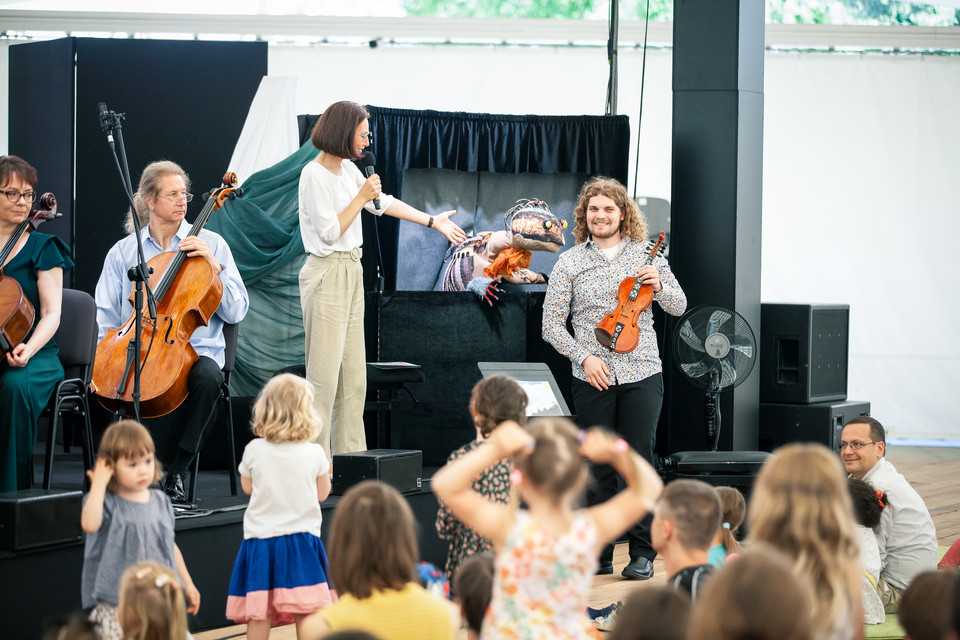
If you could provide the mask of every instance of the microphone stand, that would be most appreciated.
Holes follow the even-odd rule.
[[[157,316],[156,301],[149,284],[148,276],[153,270],[146,263],[141,236],[141,227],[134,200],[132,187],[122,135],[121,121],[126,115],[107,110],[101,102],[101,109],[99,118],[102,131],[107,133],[107,139],[127,197],[131,208],[138,253],[138,263],[127,270],[127,276],[135,285],[134,307],[135,329],[133,336],[128,343],[126,368],[118,392],[125,384],[132,366],[134,374],[134,385],[132,394],[134,419],[140,422],[140,391],[142,340],[142,313],[144,305],[144,291],[151,320],[155,324]],[[114,133],[119,147],[119,157],[114,142]]]

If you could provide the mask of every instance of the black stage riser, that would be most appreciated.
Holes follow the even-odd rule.
[[[50,621],[64,617],[81,607],[81,573],[84,547],[81,542],[18,552],[0,551],[0,620],[4,621],[3,639],[8,640],[38,640]],[[190,628],[194,631],[222,627],[233,623],[224,616],[231,572],[243,537],[243,509],[192,519],[179,519],[176,525],[176,541],[202,598],[199,615],[190,619]],[[419,492],[405,495],[417,521],[421,559],[443,568],[446,559],[447,544],[436,536],[435,522],[438,504],[428,485]],[[322,504],[323,519],[322,540],[329,540],[329,528],[338,498],[330,498]],[[214,499],[208,499],[199,506],[210,508]]]

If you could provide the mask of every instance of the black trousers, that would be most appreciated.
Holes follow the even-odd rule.
[[[183,403],[171,413],[157,418],[143,420],[143,424],[149,429],[154,438],[158,457],[165,464],[172,462],[176,455],[178,448],[194,454],[199,452],[215,419],[217,403],[220,397],[220,386],[224,379],[221,369],[212,358],[201,356],[192,367],[187,379],[188,393]]]
[[[173,461],[180,448],[194,454],[199,452],[215,420],[217,403],[220,397],[220,386],[223,381],[223,374],[215,360],[201,355],[191,369],[187,379],[188,394],[183,403],[171,413],[157,418],[142,420],[154,439],[158,459],[167,466]],[[95,437],[98,441],[103,432],[116,417],[104,409],[97,403],[92,403]],[[132,406],[126,417],[133,418]]]
[[[654,465],[654,449],[657,425],[663,398],[663,376],[658,373],[639,382],[611,386],[601,392],[588,383],[575,378],[572,382],[573,399],[580,427],[602,426],[614,431],[622,437],[647,461]],[[611,465],[594,465],[590,468],[592,477],[587,487],[587,505],[591,506],[604,502],[619,492],[620,478]],[[650,537],[652,514],[648,514],[628,531],[629,551],[631,560],[641,556],[653,560],[657,554],[653,549]],[[614,547],[611,543],[601,554],[601,562],[612,561]]]

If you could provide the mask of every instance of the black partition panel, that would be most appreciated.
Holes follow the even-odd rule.
[[[422,450],[424,466],[440,466],[454,449],[476,437],[468,406],[471,389],[482,376],[477,366],[478,361],[527,362],[527,301],[525,296],[511,296],[494,308],[479,302],[472,293],[398,291],[385,294],[380,309],[381,326],[380,355],[382,361],[412,361],[424,367],[425,383],[415,385],[413,391],[419,403],[414,403],[406,397],[392,413],[393,448]]]
[[[69,238],[75,261],[74,287],[93,293],[108,248],[124,235],[123,222],[128,207],[116,165],[98,121],[98,102],[104,102],[110,110],[126,114],[121,126],[134,189],[144,166],[152,160],[167,159],[180,163],[192,178],[192,192],[199,194],[220,184],[261,79],[267,72],[267,44],[262,42],[213,42],[124,39],[68,38],[49,42],[17,44],[10,47],[11,89],[33,95],[29,100],[10,97],[10,152],[27,157],[42,174],[73,180],[62,188],[65,195],[75,193],[69,220]],[[204,203],[198,197],[190,206],[187,219],[192,219]],[[48,101],[50,114],[42,110]],[[38,112],[44,119],[39,127]]]
[[[38,192],[52,192],[57,198],[61,218],[45,223],[39,230],[60,237],[68,246],[72,246],[74,213],[73,190],[74,157],[72,153],[74,104],[73,95],[73,79],[74,39],[69,38],[43,42],[16,44],[9,47],[9,129],[9,152],[22,157],[38,170]],[[70,287],[73,275],[69,270],[65,275],[64,284]]]
[[[678,0],[674,5],[673,117],[671,265],[688,298],[688,308],[709,304],[725,306],[740,313],[758,336],[760,332],[760,294],[763,110],[764,6],[761,0],[718,2],[711,0]],[[687,450],[706,450],[711,444],[704,422],[704,392],[688,383],[670,358],[664,358],[665,385],[672,385],[661,414],[661,432],[666,434],[666,453]],[[759,405],[759,375],[756,371],[733,389],[720,394],[722,423],[720,450],[754,450],[758,447]],[[672,318],[665,323],[670,330],[677,325]]]

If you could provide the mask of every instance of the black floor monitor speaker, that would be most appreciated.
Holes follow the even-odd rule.
[[[777,304],[763,303],[761,308],[760,373],[760,402],[807,404],[847,399],[847,372],[849,337],[849,305],[803,304]]]
[[[664,459],[665,478],[667,483],[677,479],[691,479],[703,481],[713,486],[729,486],[739,489],[745,497],[749,497],[754,480],[770,454],[762,451],[685,451],[674,453]]]
[[[14,492],[0,493],[0,549],[12,551],[16,551],[81,540],[80,518],[82,506],[82,493],[77,491],[30,489]]]
[[[760,429],[759,433],[761,450],[771,451],[784,444],[795,442],[816,442],[824,445],[833,450],[838,450],[843,427],[847,422],[856,417],[870,415],[870,403],[862,401],[843,401],[834,403],[800,404],[760,403]]]
[[[373,450],[334,455],[332,463],[332,495],[342,495],[352,486],[364,480],[371,479],[389,484],[402,493],[419,491],[422,484],[422,451],[416,450],[373,449]]]

